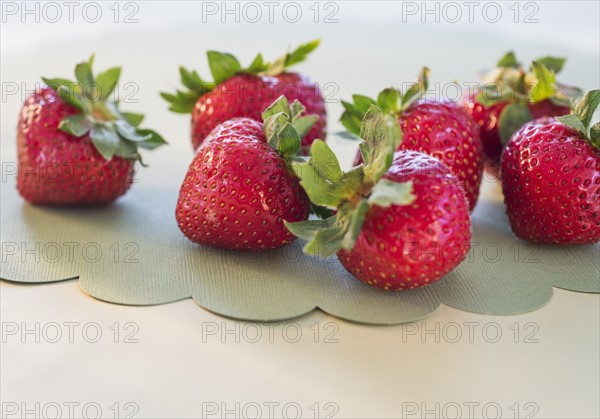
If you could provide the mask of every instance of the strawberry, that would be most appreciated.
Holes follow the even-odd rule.
[[[296,221],[307,220],[310,204],[297,178],[288,168],[290,158],[296,154],[300,146],[302,136],[309,132],[317,116],[299,116],[305,110],[297,100],[290,106],[283,95],[263,113],[264,125],[251,118],[235,118],[218,125],[206,138],[197,151],[181,187],[176,210],[176,216],[179,227],[186,237],[200,244],[231,249],[254,251],[277,248],[290,243],[295,237],[284,227],[284,221]]]
[[[247,68],[243,68],[237,59],[231,54],[209,51],[207,55],[214,82],[204,82],[195,71],[189,71],[180,66],[181,81],[189,91],[178,91],[174,94],[161,93],[162,97],[170,103],[170,110],[179,113],[192,113],[192,142],[194,149],[198,148],[208,134],[219,124],[236,117],[248,117],[260,121],[262,113],[274,100],[283,94],[290,101],[298,100],[306,107],[307,114],[316,115],[318,119],[311,130],[302,140],[302,152],[306,154],[315,138],[326,138],[326,114],[324,100],[318,85],[302,74],[286,72],[288,68],[304,60],[318,45],[320,41],[316,40],[300,46],[272,63],[265,62],[260,53]]]
[[[481,145],[477,128],[473,120],[462,107],[453,102],[421,99],[428,87],[427,75],[429,70],[425,68],[422,72],[419,81],[411,86],[403,95],[396,89],[390,88],[382,91],[376,101],[365,96],[353,95],[353,103],[342,102],[345,108],[341,121],[348,131],[356,135],[360,134],[361,119],[369,107],[375,104],[385,112],[394,115],[400,125],[404,138],[398,149],[419,151],[434,156],[443,162],[456,174],[465,190],[471,211],[475,207],[479,193],[483,167],[481,155]],[[356,165],[362,162],[360,152],[355,161]]]
[[[371,105],[364,118],[361,135],[365,141],[360,147],[365,163],[343,174],[337,160],[325,143],[318,140],[313,143],[311,158],[308,162],[294,162],[293,167],[313,203],[337,210],[336,215],[327,219],[285,224],[293,233],[308,241],[304,249],[309,254],[325,257],[336,253],[342,265],[360,280],[370,285],[387,290],[400,290],[416,288],[432,283],[447,274],[465,258],[470,247],[471,229],[467,200],[459,180],[448,167],[436,158],[417,151],[396,151],[402,136],[394,115],[385,115],[378,107]]]
[[[75,70],[77,82],[59,78],[50,79],[42,78],[46,85],[38,89],[25,100],[19,118],[17,132],[18,167],[17,186],[22,197],[33,204],[68,205],[107,204],[122,195],[131,187],[135,162],[141,159],[138,148],[153,149],[166,143],[162,137],[152,130],[138,128],[144,115],[123,112],[118,109],[118,103],[108,100],[118,82],[121,69],[117,66],[99,74],[94,78],[92,71],[93,55],[89,61],[78,64]]]
[[[600,241],[600,123],[595,123],[588,132],[594,112],[600,102],[600,90],[595,90],[586,94],[569,115],[555,118],[544,117],[527,123],[513,135],[502,156],[502,181],[507,213],[513,232],[522,239],[539,243],[576,244],[594,243]]]
[[[528,72],[523,69],[512,51],[504,55],[497,64],[497,68],[485,77],[483,86],[467,94],[464,103],[467,110],[473,117],[479,128],[485,157],[488,164],[497,169],[500,163],[500,156],[503,148],[515,131],[528,121],[545,116],[559,116],[568,114],[570,110],[569,100],[564,92],[574,95],[578,94],[578,89],[557,84],[554,76],[560,72],[566,60],[558,57],[544,57],[533,61]]]

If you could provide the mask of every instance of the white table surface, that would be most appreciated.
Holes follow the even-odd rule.
[[[600,416],[600,296],[557,290],[551,303],[538,311],[516,316],[484,316],[443,307],[425,321],[403,326],[375,327],[348,323],[319,312],[277,325],[258,325],[228,320],[201,309],[190,300],[154,307],[128,307],[99,302],[85,295],[74,280],[56,284],[25,286],[1,282],[0,417],[95,417],[99,410],[103,417],[171,418],[222,417],[296,417],[298,408],[303,417],[436,417],[476,417],[595,418]],[[146,157],[151,167],[140,174],[140,182],[178,187],[191,157],[188,118],[168,113],[157,92],[178,87],[177,66],[183,64],[208,74],[203,51],[210,49],[233,51],[246,63],[258,49],[270,58],[288,46],[320,36],[324,43],[300,69],[330,88],[329,119],[331,131],[339,130],[340,99],[357,92],[374,95],[380,88],[412,80],[422,64],[431,66],[433,82],[473,81],[478,70],[493,63],[506,50],[514,48],[524,61],[548,53],[570,57],[562,79],[589,89],[599,86],[599,3],[595,2],[536,2],[538,23],[523,23],[524,2],[516,24],[510,2],[497,2],[504,15],[497,24],[489,23],[476,9],[472,24],[464,17],[458,24],[443,22],[454,15],[440,3],[440,23],[432,16],[410,15],[400,2],[336,2],[326,10],[323,2],[318,24],[314,22],[312,2],[298,3],[303,18],[294,25],[275,12],[274,23],[235,23],[235,16],[203,15],[200,2],[136,2],[138,24],[113,23],[112,2],[99,3],[103,14],[98,23],[87,23],[77,8],[70,24],[64,4],[58,3],[65,15],[58,23],[48,23],[55,15],[51,9],[40,9],[40,24],[30,15],[22,16],[3,1],[2,52],[1,162],[15,162],[15,122],[22,97],[43,76],[70,76],[74,64],[96,51],[96,69],[123,64],[121,97],[133,92],[124,83],[135,82],[138,89],[123,108],[147,113],[146,124],[163,133],[171,145]],[[354,152],[342,140],[331,143],[347,162]],[[487,184],[486,199],[500,199],[496,184]],[[323,23],[324,13],[337,10],[338,23]],[[268,5],[257,3],[266,16]],[[458,1],[464,15],[468,7]]]

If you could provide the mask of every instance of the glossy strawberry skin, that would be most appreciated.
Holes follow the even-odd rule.
[[[472,116],[478,126],[486,162],[493,167],[499,168],[500,164],[500,158],[503,147],[499,134],[498,127],[499,118],[501,113],[508,104],[507,102],[502,102],[489,106],[485,106],[475,101],[480,92],[476,92],[470,95],[465,102],[465,107]],[[570,109],[553,103],[549,100],[545,100],[540,102],[529,104],[528,107],[534,119],[540,118],[544,116],[552,117],[565,115],[570,113]]]
[[[309,217],[309,201],[296,176],[289,171],[283,159],[267,144],[261,123],[249,118],[236,118],[219,125],[212,131],[199,148],[181,187],[176,210],[177,223],[185,236],[196,243],[229,249],[255,251],[278,248],[293,241],[294,237],[284,225],[283,221],[303,221]]]
[[[457,176],[464,188],[469,204],[470,212],[475,206],[478,198],[483,169],[482,153],[481,144],[475,123],[462,107],[453,102],[431,101],[427,100],[415,103],[402,113],[398,120],[402,131],[403,137],[399,150],[412,150],[422,152],[435,157],[447,165]],[[360,152],[355,163],[361,163]]]
[[[470,248],[471,226],[465,194],[456,176],[440,161],[423,153],[411,151],[397,151],[394,156],[393,164],[383,178],[398,182],[412,181],[416,199],[413,204],[405,206],[372,207],[367,214],[360,234],[352,251],[338,251],[338,257],[343,266],[356,277],[367,284],[387,290],[402,290],[425,286],[441,278],[457,266],[466,256]]]
[[[64,117],[80,113],[77,109],[59,98],[56,92],[48,87],[42,87],[24,101],[19,117],[17,129],[17,140],[18,166],[17,187],[22,197],[33,204],[48,205],[88,205],[109,203],[125,193],[131,185],[134,171],[133,162],[115,156],[108,162],[97,152],[88,135],[79,138],[58,130],[59,123]]]
[[[306,107],[305,115],[318,115],[318,120],[302,141],[302,153],[306,155],[314,139],[325,139],[326,131],[326,114],[324,100],[317,85],[301,74],[293,73],[283,73],[273,77],[240,74],[233,77],[216,86],[214,90],[201,96],[197,102],[192,113],[192,141],[194,149],[198,148],[208,134],[218,125],[233,118],[246,117],[261,121],[262,112],[281,95],[286,96],[290,102],[297,99]]]
[[[526,124],[513,135],[504,152],[502,159],[502,181],[507,213],[513,232],[522,239],[539,243],[576,244],[594,243],[600,240],[600,151],[583,139],[574,131],[553,118],[540,118]]]

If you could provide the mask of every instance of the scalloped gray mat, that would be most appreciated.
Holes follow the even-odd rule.
[[[515,314],[536,310],[549,302],[553,294],[552,287],[591,293],[600,293],[600,245],[567,247],[531,245],[516,239],[510,231],[496,185],[488,183],[473,216],[473,240],[470,255],[458,268],[439,281],[425,288],[395,293],[381,291],[362,284],[345,271],[335,258],[322,260],[303,255],[300,241],[280,250],[261,253],[239,253],[198,246],[185,239],[176,225],[174,213],[178,190],[151,190],[136,184],[129,193],[112,205],[96,208],[61,208],[35,207],[24,202],[18,195],[12,182],[2,183],[0,220],[2,248],[0,279],[25,283],[43,283],[78,278],[83,291],[100,300],[121,304],[138,305],[162,304],[191,297],[201,307],[224,316],[251,321],[275,321],[296,317],[318,308],[340,318],[368,324],[396,324],[418,320],[428,316],[443,304],[467,311],[488,314]]]

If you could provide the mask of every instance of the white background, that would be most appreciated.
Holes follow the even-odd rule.
[[[200,417],[216,407],[215,417],[256,415],[255,405],[261,406],[262,417],[294,415],[298,406],[304,416],[365,417],[495,417],[498,407],[503,417],[586,418],[600,417],[600,296],[556,290],[551,304],[535,313],[505,317],[475,315],[443,307],[425,321],[406,326],[372,327],[343,322],[319,312],[286,324],[251,326],[212,315],[189,300],[162,306],[138,308],[105,304],[84,295],[72,281],[59,284],[28,286],[0,283],[0,311],[3,330],[0,359],[0,396],[4,417],[54,415],[58,404],[63,417],[93,415],[99,406],[104,417],[124,417],[135,410],[135,417]],[[74,64],[96,52],[96,70],[122,64],[120,96],[128,101],[122,108],[147,114],[145,124],[162,132],[171,146],[146,156],[150,168],[139,174],[142,184],[178,187],[191,157],[188,116],[172,115],[156,92],[178,88],[178,65],[194,68],[209,78],[204,52],[208,49],[231,51],[247,64],[257,51],[272,59],[289,47],[319,36],[323,45],[299,68],[327,89],[330,131],[339,131],[340,100],[354,93],[376,94],[381,88],[413,80],[422,65],[430,66],[432,83],[476,81],[479,71],[492,65],[507,49],[514,49],[523,62],[549,53],[570,58],[560,79],[587,88],[599,88],[599,2],[509,2],[485,3],[387,2],[300,2],[296,5],[275,4],[272,23],[266,2],[227,4],[234,13],[222,15],[222,2],[155,2],[98,3],[99,17],[94,6],[75,5],[72,23],[66,3],[27,3],[33,13],[22,15],[22,2],[2,2],[1,51],[2,94],[1,127],[2,162],[15,161],[15,122],[22,98],[45,76],[71,76]],[[333,146],[347,163],[355,150],[342,140],[332,140]],[[501,199],[497,184],[485,185],[485,199]],[[151,170],[163,158],[173,163],[164,170]],[[39,322],[40,336],[22,333],[25,328],[34,329]],[[97,344],[92,342],[97,327],[103,333]],[[337,22],[325,23],[326,14],[333,12]],[[51,344],[59,324],[62,338]],[[66,323],[74,322],[71,343]],[[126,343],[126,333],[134,331],[133,342]],[[123,22],[133,10],[135,23]],[[258,9],[263,18],[250,24]],[[258,329],[263,337],[252,343]],[[434,13],[422,15],[425,6]],[[302,336],[294,343],[298,327]]]

